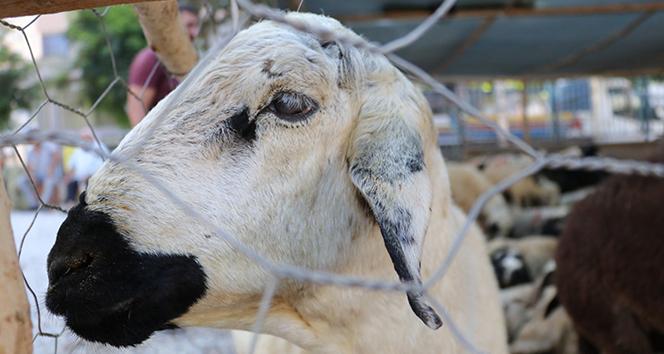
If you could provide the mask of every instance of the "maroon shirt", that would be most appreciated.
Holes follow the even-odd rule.
[[[156,93],[155,101],[146,108],[150,110],[162,99],[166,96],[178,85],[178,81],[170,75],[166,69],[159,61],[154,51],[148,48],[143,48],[134,58],[130,66],[128,82],[132,85],[144,86],[155,89]]]

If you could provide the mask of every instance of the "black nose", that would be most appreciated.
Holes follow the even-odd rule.
[[[70,210],[67,218],[60,227],[56,241],[48,256],[47,267],[50,287],[64,278],[78,273],[82,273],[93,264],[103,248],[103,235],[114,231],[109,218],[105,214],[88,211],[82,195],[80,204]]]
[[[52,313],[64,317],[67,325],[74,333],[87,340],[119,346],[135,345],[145,340],[155,331],[172,327],[172,321],[183,314],[204,295],[207,288],[205,272],[193,255],[138,252],[131,247],[127,237],[118,232],[111,216],[103,212],[91,210],[82,197],[81,203],[70,210],[68,216],[59,229],[57,239],[48,257],[49,288],[46,295],[46,306]]]

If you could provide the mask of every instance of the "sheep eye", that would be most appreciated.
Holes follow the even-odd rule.
[[[281,92],[276,94],[267,108],[271,112],[273,113],[281,119],[293,122],[301,121],[307,118],[318,109],[318,105],[313,99],[301,94],[290,92]]]

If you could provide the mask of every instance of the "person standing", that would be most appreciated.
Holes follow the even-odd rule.
[[[54,204],[59,204],[59,187],[63,177],[62,154],[60,145],[49,142],[40,142],[34,144],[27,156],[27,168],[41,198],[45,203]],[[29,176],[25,173],[21,178],[19,185],[28,205],[29,209],[37,209],[39,206],[39,200],[37,195],[36,195]]]
[[[142,101],[138,99],[128,92],[127,97],[126,109],[132,127],[139,123],[144,117],[157,103],[171,92],[179,83],[167,70],[159,61],[155,52],[149,48],[144,48],[135,56],[130,66],[128,82],[129,91],[141,97]],[[179,8],[179,17],[181,22],[189,36],[191,41],[198,35],[199,27],[198,11],[194,7],[182,4]]]
[[[77,146],[74,150],[67,163],[67,171],[65,178],[67,188],[67,192],[65,201],[69,203],[74,203],[78,200],[79,191],[86,189],[88,179],[100,168],[104,161],[97,153],[87,151]],[[91,144],[94,140],[91,132],[88,128],[84,128],[80,134],[81,140]],[[102,145],[102,149],[106,152],[106,147]]]

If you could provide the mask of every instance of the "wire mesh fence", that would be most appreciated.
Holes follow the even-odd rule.
[[[478,98],[467,94],[462,97],[417,66],[397,56],[394,52],[414,42],[434,24],[442,19],[455,4],[455,0],[444,0],[434,13],[408,34],[385,44],[373,43],[300,22],[290,20],[279,10],[244,0],[230,1],[227,11],[230,15],[226,20],[219,20],[215,15],[219,8],[209,2],[204,2],[203,26],[214,29],[225,25],[231,28],[223,39],[213,35],[216,39],[199,66],[216,57],[233,35],[248,22],[248,18],[272,20],[312,34],[325,41],[334,40],[346,46],[351,46],[386,56],[393,64],[454,108],[459,121],[488,127],[497,138],[509,143],[533,160],[529,166],[497,184],[480,196],[473,205],[464,224],[453,237],[452,246],[441,259],[435,271],[421,284],[394,282],[363,278],[303,268],[288,264],[275,263],[224,231],[223,225],[214,225],[146,170],[132,161],[132,157],[108,152],[98,134],[95,126],[90,119],[100,104],[112,90],[122,89],[143,103],[144,89],[135,93],[130,90],[127,81],[119,72],[111,43],[111,35],[106,30],[105,17],[113,8],[89,10],[93,13],[105,38],[110,54],[107,63],[98,64],[112,66],[113,77],[104,90],[89,107],[79,108],[55,97],[45,83],[26,31],[40,19],[38,15],[20,27],[8,20],[0,20],[1,25],[22,35],[29,52],[34,73],[40,86],[43,99],[26,121],[13,131],[0,135],[0,147],[10,147],[39,202],[36,210],[25,220],[18,247],[18,257],[22,257],[38,219],[48,209],[64,217],[66,209],[44,198],[40,184],[27,166],[20,146],[48,143],[77,147],[119,164],[136,173],[166,197],[186,214],[222,238],[235,249],[270,273],[273,279],[265,288],[252,330],[257,333],[261,331],[277,288],[286,279],[340,286],[361,288],[370,291],[416,292],[424,295],[443,318],[445,326],[442,330],[449,331],[468,352],[475,353],[491,352],[491,348],[478,348],[456,324],[442,304],[426,292],[444,278],[465,240],[470,228],[478,218],[487,201],[520,180],[536,173],[546,167],[563,167],[569,169],[600,170],[614,173],[647,175],[664,177],[664,165],[597,157],[577,158],[539,151],[523,139],[523,135],[507,129],[469,102],[477,102]],[[89,350],[83,343],[64,348],[58,340],[67,334],[65,326],[52,327],[53,321],[43,308],[42,294],[24,277],[36,318],[34,340],[51,340],[52,352],[64,351]],[[31,129],[31,125],[42,110],[53,105],[74,114],[89,128],[94,140],[90,142],[83,141],[73,131]],[[222,353],[233,352],[231,344],[195,343],[195,332],[190,335],[187,343],[196,348],[196,352]],[[179,92],[186,90],[198,73],[194,70],[180,86]],[[177,91],[168,98],[167,105],[177,105],[178,95]],[[257,336],[250,343],[250,352],[255,351]],[[45,352],[49,345],[43,344],[35,352]],[[472,132],[467,130],[463,133],[468,137]],[[564,99],[557,105],[565,106]],[[45,284],[41,284],[39,289],[45,289]]]
[[[25,175],[17,178],[27,184],[38,203],[32,216],[20,215],[14,219],[14,227],[16,234],[22,235],[18,241],[18,258],[22,265],[29,264],[31,275],[36,272],[41,273],[45,270],[46,255],[44,248],[36,245],[34,252],[23,252],[30,235],[37,228],[36,235],[55,234],[55,230],[50,229],[63,221],[67,211],[59,203],[51,201],[43,195],[48,194],[41,186],[42,178],[35,178],[25,159],[26,151],[25,146],[49,142],[62,143],[72,146],[79,146],[83,141],[76,130],[61,130],[67,144],[55,137],[44,139],[19,139],[22,135],[30,135],[44,133],[45,129],[34,128],[35,122],[41,112],[50,107],[63,109],[74,114],[89,128],[94,140],[84,148],[97,153],[105,158],[108,151],[98,135],[91,118],[100,104],[112,90],[120,89],[140,101],[147,112],[143,99],[146,87],[156,71],[158,63],[154,65],[141,90],[137,92],[131,90],[125,77],[120,73],[111,42],[111,36],[108,32],[104,23],[105,17],[114,7],[107,7],[102,9],[80,10],[92,13],[97,21],[99,30],[103,35],[109,54],[106,62],[98,64],[112,67],[112,78],[103,91],[93,102],[90,107],[80,108],[55,98],[42,73],[26,31],[41,19],[41,15],[35,16],[21,27],[7,20],[0,20],[0,24],[11,30],[20,33],[28,50],[33,70],[44,99],[26,120],[10,133],[3,134],[3,138],[18,139],[12,143],[3,143],[3,163],[17,162]],[[63,323],[44,310],[43,297],[47,287],[46,280],[42,275],[31,280],[23,274],[33,313],[34,333],[33,344],[35,353],[63,352],[115,352],[110,348],[92,348],[69,333]],[[179,335],[179,339],[172,340],[168,337],[160,338],[162,345],[169,346],[174,350],[186,343],[181,352],[233,353],[227,333],[205,333],[198,330],[191,334],[183,333]],[[206,1],[201,18],[201,30],[215,31],[207,36],[216,35],[224,23],[220,23],[215,16],[220,8]],[[152,346],[156,348],[144,347],[134,352],[159,352],[159,346]],[[54,242],[53,238],[45,240],[33,240],[36,244]],[[15,156],[5,156],[5,147],[10,148]],[[191,338],[193,334],[204,339],[198,341]],[[44,210],[51,210],[55,212],[44,215]],[[40,216],[45,220],[43,224],[37,221]],[[222,31],[222,37],[215,37],[216,41],[224,39]],[[59,341],[64,335],[65,341]],[[35,269],[38,265],[42,269]]]

